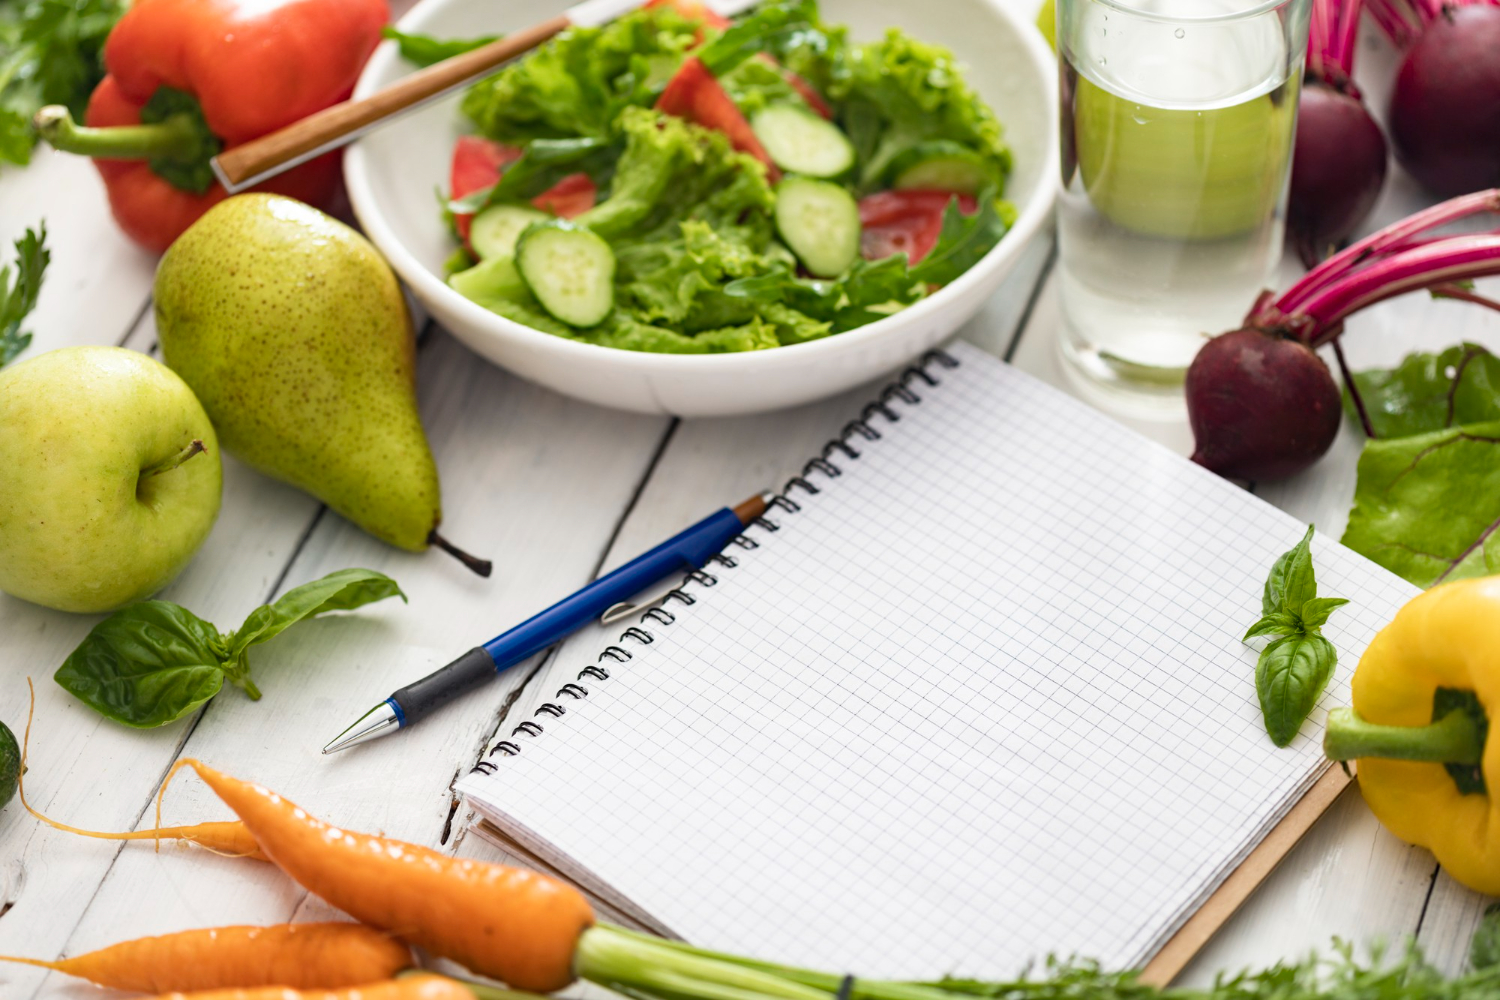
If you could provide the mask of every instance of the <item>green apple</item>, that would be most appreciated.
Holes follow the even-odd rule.
[[[76,612],[103,612],[150,596],[176,576],[207,537],[220,508],[222,471],[216,434],[202,406],[180,376],[143,354],[119,348],[90,346],[53,350],[0,371],[0,590],[47,607]]]

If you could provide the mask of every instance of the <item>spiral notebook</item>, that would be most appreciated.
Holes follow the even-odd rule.
[[[1266,569],[1305,529],[1285,513],[978,350],[959,343],[904,374],[791,482],[764,519],[632,628],[514,730],[460,784],[490,836],[573,881],[633,923],[706,947],[881,978],[1004,977],[1049,954],[1093,956],[1110,968],[1142,967],[1172,939],[1176,969],[1342,787],[1319,753],[1323,710],[1347,697],[1350,670],[1370,639],[1416,588],[1322,536],[1313,545],[1321,594],[1351,598],[1325,626],[1341,662],[1322,704],[1289,748],[1275,749],[1264,732],[1253,681],[1257,653],[1238,638],[1257,617]]]

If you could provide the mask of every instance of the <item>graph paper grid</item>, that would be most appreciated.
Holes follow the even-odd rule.
[[[799,512],[772,511],[781,530],[749,529],[757,549],[733,552],[736,568],[710,568],[718,583],[689,585],[693,606],[668,605],[674,623],[644,622],[654,640],[586,684],[587,698],[559,698],[565,716],[538,715],[542,734],[508,736],[521,751],[460,785],[478,811],[545,858],[608,885],[689,942],[779,961],[877,977],[1006,976],[1049,954],[1093,956],[1114,969],[1140,965],[1256,844],[1319,774],[1322,715],[1345,698],[1352,668],[1371,637],[1416,589],[1322,536],[1312,549],[1321,595],[1350,598],[1325,627],[1341,658],[1327,695],[1290,748],[1276,749],[1265,734],[1253,683],[1257,651],[1238,639],[1257,617],[1265,571],[1305,530],[1288,515],[978,350],[955,344],[956,369],[929,368],[939,387],[912,382],[920,403],[891,402],[898,421],[872,416],[879,441],[851,440],[861,457],[833,456],[842,474],[809,473],[816,495],[792,488]]]

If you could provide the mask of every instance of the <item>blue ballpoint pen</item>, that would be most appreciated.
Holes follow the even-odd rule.
[[[399,690],[364,715],[322,750],[327,754],[378,738],[406,727],[470,689],[556,643],[621,602],[636,595],[673,574],[700,568],[766,509],[766,500],[759,494],[732,508],[723,508],[655,548],[602,577],[558,603],[427,676]]]

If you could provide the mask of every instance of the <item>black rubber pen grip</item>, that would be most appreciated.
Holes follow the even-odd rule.
[[[475,647],[435,672],[396,691],[391,697],[403,715],[402,724],[408,724],[494,677],[497,673],[495,662],[482,647]]]

